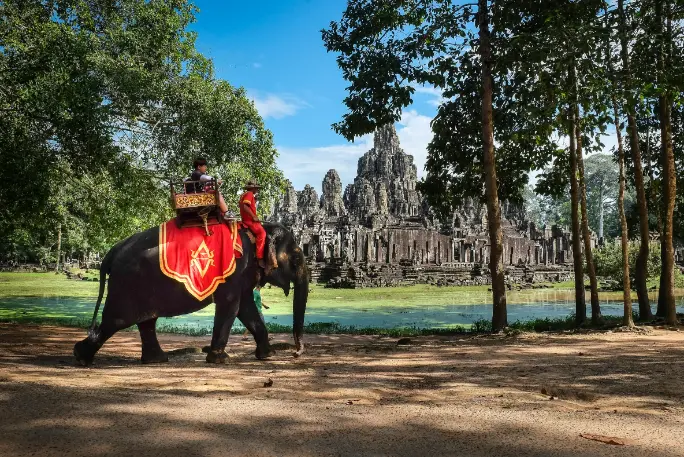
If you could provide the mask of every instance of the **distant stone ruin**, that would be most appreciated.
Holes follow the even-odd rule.
[[[421,283],[444,285],[486,284],[491,282],[488,267],[490,248],[487,230],[486,207],[470,200],[454,212],[451,221],[439,221],[425,200],[416,189],[417,170],[412,157],[402,150],[394,126],[388,125],[377,130],[374,136],[374,147],[359,159],[356,179],[343,192],[340,177],[333,168],[323,178],[321,198],[310,184],[298,192],[289,184],[281,200],[277,202],[268,220],[283,223],[292,230],[308,261],[313,280],[334,287],[359,288]],[[570,280],[572,257],[571,235],[567,230],[556,226],[538,229],[524,218],[524,212],[503,202],[502,207],[502,225],[504,236],[504,262],[509,283],[533,283]]]

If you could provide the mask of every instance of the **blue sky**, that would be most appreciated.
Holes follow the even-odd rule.
[[[346,83],[335,61],[336,55],[326,52],[319,32],[332,21],[341,19],[347,0],[225,1],[195,1],[200,10],[192,29],[198,32],[197,48],[205,55],[213,59],[218,77],[245,88],[274,136],[274,141],[280,155],[278,165],[298,191],[308,182],[320,192],[321,182],[328,169],[338,169],[344,186],[354,180],[358,158],[373,146],[369,135],[350,143],[332,131],[331,124],[340,120],[345,111],[344,102]],[[421,177],[425,159],[425,148],[431,137],[429,122],[435,114],[439,93],[432,88],[424,88],[415,95],[415,104],[405,110],[402,120],[396,126],[403,149],[414,157]]]

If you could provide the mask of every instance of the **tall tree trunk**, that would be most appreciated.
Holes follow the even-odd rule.
[[[624,207],[624,199],[626,183],[625,166],[625,160],[622,136],[619,123],[618,105],[614,93],[612,99],[614,120],[617,137],[618,149],[619,177],[619,188],[618,203],[621,231],[622,264],[623,266],[623,325],[629,327],[633,327],[632,307],[629,262],[629,243],[627,222]]]
[[[492,279],[493,305],[492,328],[495,332],[500,331],[507,326],[506,294],[505,290],[504,271],[502,262],[503,238],[500,220],[500,208],[498,195],[493,134],[493,93],[491,69],[492,62],[489,23],[488,0],[478,0],[479,35],[480,43],[479,53],[481,60],[482,69],[481,73],[482,83],[483,163],[484,167],[488,222],[491,250],[489,265]]]
[[[664,178],[665,162],[664,143],[666,134],[664,128],[661,108],[664,102],[664,98],[660,96],[657,103],[658,111],[658,118],[661,142],[660,154],[658,156],[661,169],[661,194],[657,206],[659,210],[658,217],[658,227],[661,252],[661,272],[659,282],[656,316],[665,318],[667,314],[667,302],[665,285],[666,279],[662,272],[662,267],[665,263],[664,254],[665,256],[664,243],[665,236],[663,218],[666,211],[664,194],[664,190],[666,183]],[[659,86],[662,84],[664,69],[664,55],[662,34],[664,33],[663,26],[663,14],[661,1],[655,1],[655,12],[657,24],[656,34],[657,38],[656,44],[657,70],[656,78]]]
[[[672,139],[671,112],[671,105],[667,88],[667,79],[665,75],[666,60],[669,65],[669,45],[667,45],[668,51],[665,55],[665,41],[670,40],[671,22],[670,16],[671,14],[669,0],[667,5],[668,34],[664,36],[662,25],[663,5],[663,0],[656,0],[656,17],[659,31],[658,38],[658,80],[660,88],[659,105],[659,115],[661,135],[663,206],[663,232],[661,238],[661,288],[664,316],[668,324],[673,325],[677,324],[676,307],[674,292],[674,260],[673,235],[674,209],[676,194],[676,183],[675,166]]]
[[[646,174],[649,179],[649,183],[646,187],[646,192],[651,203],[652,211],[655,216],[657,223],[657,230],[661,244],[663,239],[663,224],[661,207],[662,203],[662,198],[657,194],[656,189],[653,185],[654,180],[653,161],[651,153],[650,124],[651,119],[649,118],[647,124],[647,131],[646,148],[644,156],[646,163]],[[663,283],[664,279],[660,274],[659,281],[656,315],[665,317],[665,303]],[[662,154],[659,153],[657,161],[662,162]],[[661,245],[661,263],[663,254]]]
[[[598,236],[600,245],[603,245],[604,231],[604,192],[603,187],[604,183],[602,179],[601,185],[599,189],[599,221]]]
[[[581,219],[582,235],[584,243],[584,252],[587,266],[587,270],[590,280],[590,290],[592,317],[592,324],[598,324],[601,318],[597,281],[591,246],[591,235],[588,222],[587,206],[586,187],[584,176],[583,151],[582,147],[581,120],[579,111],[579,107],[575,104],[576,132],[576,156],[578,172],[581,209]]]
[[[613,119],[616,132],[618,149],[619,183],[618,206],[620,220],[621,234],[622,268],[623,272],[623,325],[629,327],[633,327],[632,306],[630,276],[629,253],[629,240],[628,229],[624,206],[624,199],[626,186],[625,157],[618,105],[616,94],[617,85],[610,48],[610,39],[606,39],[606,59],[611,86],[611,99],[613,110]],[[650,306],[648,310],[650,314]]]
[[[649,184],[647,187],[647,194],[652,204],[653,210],[657,223],[657,231],[662,244],[663,234],[663,224],[661,207],[662,203],[662,199],[658,196],[655,188],[653,185],[654,180],[653,161],[651,154],[650,123],[651,119],[649,117],[647,124],[647,138],[645,156],[647,167],[646,173],[649,178]],[[663,283],[664,279],[660,274],[659,282],[656,315],[664,317],[666,313],[665,310],[665,303]],[[662,163],[662,154],[658,154],[658,160]],[[661,245],[661,263],[663,254]]]
[[[57,252],[56,261],[55,272],[58,272],[59,270],[61,254],[61,245],[62,233],[61,224],[62,223],[58,224],[57,245]]]
[[[639,302],[640,318],[644,319],[651,315],[647,284],[647,265],[649,254],[649,231],[648,210],[644,186],[643,171],[637,128],[635,118],[635,101],[631,92],[632,87],[631,80],[631,75],[624,8],[624,0],[618,0],[619,26],[619,32],[621,47],[621,54],[623,66],[623,78],[626,97],[625,101],[628,123],[628,131],[630,139],[630,147],[632,151],[640,228],[640,248],[636,263],[635,276],[635,283]]]
[[[570,158],[571,211],[572,228],[573,265],[574,271],[576,302],[576,325],[582,325],[586,320],[586,308],[581,246],[580,235],[579,212],[579,194],[577,178],[578,169],[577,160],[576,142],[577,134],[577,125],[574,106],[570,106],[568,110],[569,122],[569,134],[570,144],[569,148]],[[569,86],[574,92],[576,85],[574,61],[570,66],[569,71]]]

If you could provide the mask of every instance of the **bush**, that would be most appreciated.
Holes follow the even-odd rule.
[[[597,276],[612,280],[622,285],[622,257],[621,244],[618,240],[614,242],[609,243],[598,249],[594,250],[594,258]],[[649,245],[649,255],[647,267],[647,280],[659,278],[661,266],[661,251],[659,242],[651,242]],[[630,275],[630,279],[633,284],[635,279],[636,261],[639,249],[639,242],[630,242],[629,249]],[[680,288],[684,288],[684,276],[678,268],[675,268],[675,287]]]
[[[596,275],[616,281],[622,285],[623,268],[622,270],[622,255],[621,244],[618,240],[614,242],[605,244],[604,246],[594,251],[594,260],[596,268]],[[661,263],[660,254],[660,244],[652,241],[649,245],[649,256],[647,266],[647,279],[652,278],[656,278],[659,276]],[[629,247],[629,256],[630,278],[633,283],[635,279],[636,261],[639,250],[639,242],[630,242]]]

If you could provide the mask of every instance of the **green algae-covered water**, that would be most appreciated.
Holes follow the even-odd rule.
[[[336,302],[318,304],[313,296],[307,309],[306,323],[336,323],[342,326],[385,328],[407,327],[426,328],[440,328],[458,325],[467,327],[475,321],[491,319],[492,305],[484,303],[466,304],[436,304],[417,302],[406,302],[402,305],[370,306],[349,305],[341,298]],[[90,320],[94,307],[94,300],[90,298],[50,297],[14,297],[0,297],[0,319],[55,321],[74,320]],[[563,318],[574,312],[574,302],[567,291],[539,291],[537,301],[529,300],[523,303],[508,303],[508,322],[524,321],[542,318]],[[214,305],[197,312],[172,318],[160,318],[158,324],[162,326],[183,327],[198,330],[210,330],[213,326]],[[266,322],[292,326],[291,305],[280,299],[268,310],[263,310]],[[622,315],[623,304],[616,300],[603,298],[601,302],[601,310],[604,315]],[[684,296],[678,298],[678,312],[684,312]],[[268,297],[263,300],[268,303]]]

